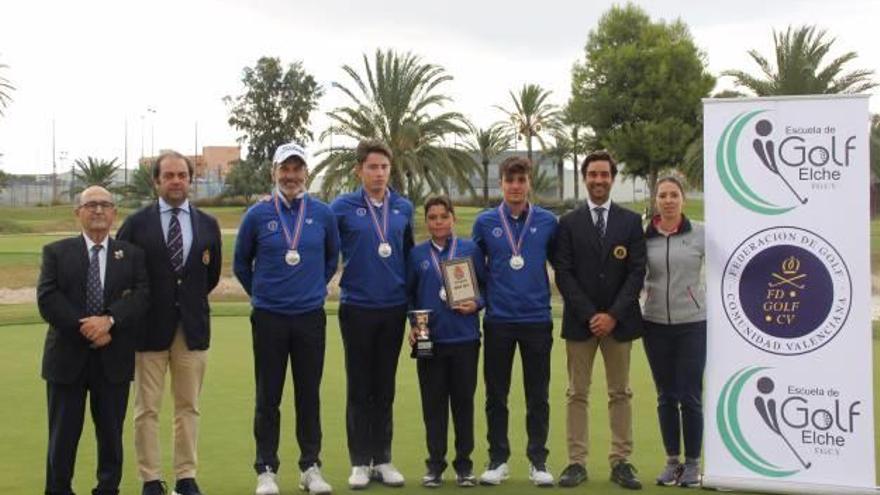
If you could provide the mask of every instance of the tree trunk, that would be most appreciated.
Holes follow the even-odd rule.
[[[484,204],[487,208],[489,205],[489,186],[488,182],[489,178],[489,160],[485,158],[482,162],[483,168],[483,196]]]
[[[559,199],[561,202],[564,198],[564,161],[561,157],[557,162],[557,173],[558,191]]]
[[[647,177],[649,193],[645,210],[645,212],[649,219],[653,217],[657,213],[656,208],[656,203],[655,199],[656,195],[656,185],[658,173],[652,168]]]
[[[577,154],[578,146],[578,127],[575,125],[572,130],[572,144],[573,166],[573,180],[574,198],[576,202],[579,198],[579,193],[580,179],[578,171],[578,158]]]

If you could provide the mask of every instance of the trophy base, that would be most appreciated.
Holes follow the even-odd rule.
[[[415,358],[422,359],[426,359],[434,357],[434,351],[433,342],[429,340],[417,340],[414,351]]]

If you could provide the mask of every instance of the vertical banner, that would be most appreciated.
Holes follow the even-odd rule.
[[[704,100],[704,136],[708,355],[705,382],[705,486],[785,493],[876,493],[873,407],[869,203],[869,124],[868,97],[864,95]]]

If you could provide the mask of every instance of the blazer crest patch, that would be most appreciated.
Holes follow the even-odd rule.
[[[210,251],[209,249],[205,249],[202,254],[202,263],[205,265],[209,265],[211,260],[211,256]]]
[[[622,245],[619,245],[614,247],[612,253],[615,258],[619,260],[622,260],[626,258],[628,253],[626,247]]]

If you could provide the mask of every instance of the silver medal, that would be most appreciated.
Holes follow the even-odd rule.
[[[441,288],[439,291],[439,297],[442,301],[446,302],[447,300],[447,294],[445,288]]]
[[[387,258],[391,256],[392,252],[392,248],[390,244],[385,242],[379,244],[378,250],[378,254],[383,258]]]
[[[301,256],[297,250],[292,249],[287,251],[285,255],[285,262],[291,266],[295,266],[299,264],[301,260]]]
[[[523,268],[525,264],[523,257],[519,255],[515,255],[510,258],[509,264],[511,268],[515,270],[519,270]]]

